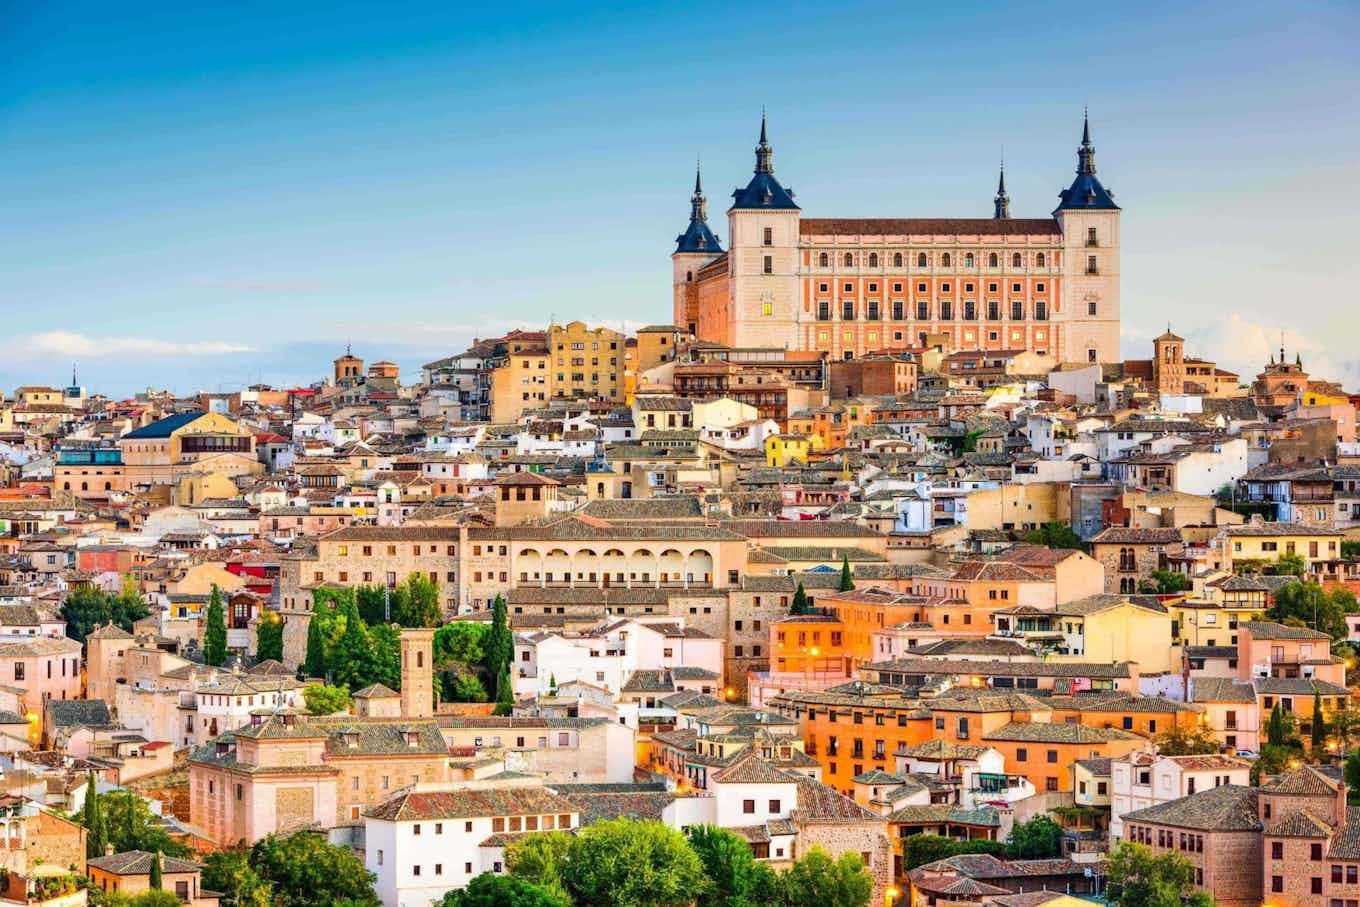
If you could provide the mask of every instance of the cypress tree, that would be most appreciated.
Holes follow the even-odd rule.
[[[370,682],[373,671],[373,655],[370,637],[354,602],[347,602],[342,607],[341,612],[345,619],[345,629],[333,652],[334,663],[331,667],[336,683],[348,684],[354,690]]]
[[[318,602],[309,621],[304,669],[306,676],[312,678],[324,678],[326,673],[325,645],[321,621],[325,605]]]
[[[161,854],[158,849],[154,854],[150,869],[149,878],[149,888],[158,890],[163,887],[162,864]]]
[[[808,598],[803,582],[800,579],[792,601],[791,613],[796,615],[807,614],[811,610],[809,605]]]
[[[131,790],[127,788],[126,795],[125,839],[126,850],[138,849],[139,837],[137,831],[137,814],[135,797]]]
[[[208,606],[204,639],[204,658],[206,663],[213,666],[221,666],[225,663],[227,651],[226,646],[227,641],[224,610],[221,593],[215,583],[212,587]]]
[[[1320,692],[1315,687],[1315,695],[1313,705],[1313,709],[1311,733],[1311,748],[1315,758],[1320,755],[1325,744],[1326,724],[1323,714]]]
[[[92,769],[88,774],[87,788],[83,810],[82,822],[87,830],[87,858],[104,857],[108,839],[107,830],[98,797],[95,773]]]
[[[488,675],[494,682],[498,681],[503,669],[513,661],[513,638],[509,628],[506,605],[502,596],[498,594],[493,602],[493,619],[491,629],[487,637],[485,647],[485,665]]]
[[[844,592],[853,590],[855,586],[851,569],[848,559],[848,553],[844,553],[843,558],[839,591]]]
[[[509,716],[513,713],[514,699],[510,663],[506,661],[498,678],[496,693],[496,702],[494,714],[498,716]]]

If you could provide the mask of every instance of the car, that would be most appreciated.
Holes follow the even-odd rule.
[[[1259,759],[1259,754],[1249,750],[1238,750],[1233,753],[1234,756],[1245,759],[1251,760],[1255,760]]]

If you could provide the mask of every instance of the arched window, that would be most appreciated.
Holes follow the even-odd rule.
[[[927,266],[927,258],[926,254],[922,252],[918,254],[917,262],[917,266],[923,268]]]
[[[844,254],[843,261],[845,267],[853,267],[854,262],[852,254],[848,252]]]
[[[84,491],[88,491],[88,482],[82,482],[81,485],[81,490]]]
[[[687,282],[693,282],[693,271],[687,271]]]
[[[869,258],[869,267],[874,268],[878,267],[879,261],[877,253],[870,253]]]
[[[67,481],[63,483],[63,489],[68,491],[71,490],[71,482]]]
[[[1036,254],[1036,259],[1035,261],[1036,267],[1045,267],[1046,257],[1044,253],[1041,252]]]
[[[104,484],[104,490],[108,491],[111,490],[111,482],[107,481]]]
[[[1012,267],[1022,267],[1022,257],[1021,253],[1017,252],[1012,255]]]
[[[941,265],[946,268],[950,267],[952,259],[950,253],[942,253],[941,261]]]
[[[973,268],[975,265],[975,258],[972,252],[965,255],[965,268]]]
[[[999,259],[997,253],[989,253],[988,266],[993,268],[997,267],[999,263]]]
[[[824,252],[819,254],[819,267],[829,267],[829,258],[828,253]]]
[[[902,253],[899,252],[894,254],[893,259],[893,266],[900,269],[903,265],[903,258]]]

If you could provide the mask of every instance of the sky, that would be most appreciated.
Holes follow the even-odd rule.
[[[90,390],[120,396],[153,386],[184,392],[316,381],[349,342],[361,357],[397,361],[410,381],[422,362],[463,350],[471,338],[573,318],[616,327],[670,321],[670,251],[685,225],[696,157],[702,159],[712,226],[725,239],[726,194],[749,178],[761,107],[767,108],[777,174],[811,217],[989,216],[1002,149],[1014,216],[1047,216],[1073,172],[1083,105],[1089,106],[1099,174],[1122,205],[1123,355],[1142,358],[1168,322],[1189,341],[1189,352],[1252,375],[1284,337],[1314,374],[1360,384],[1360,358],[1345,338],[1360,335],[1360,3],[874,3],[496,4],[313,1],[129,3],[0,0],[0,387],[68,381],[73,361]]]

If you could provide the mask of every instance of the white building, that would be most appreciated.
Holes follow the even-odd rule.
[[[1219,754],[1188,756],[1162,756],[1142,750],[1111,761],[1111,811],[1110,834],[1112,842],[1122,838],[1123,816],[1130,812],[1184,797],[1210,788],[1229,784],[1250,787],[1250,764],[1240,759]]]
[[[446,786],[415,785],[367,812],[365,819],[365,865],[376,877],[375,890],[384,907],[427,907],[452,889],[465,887],[472,878],[484,872],[504,872],[504,845],[519,833],[579,828],[579,812],[574,805],[541,786],[520,786],[479,789],[456,789]]]

